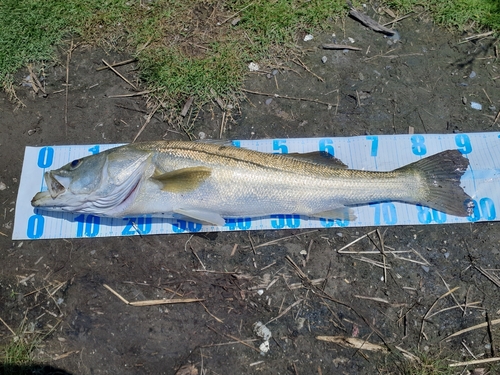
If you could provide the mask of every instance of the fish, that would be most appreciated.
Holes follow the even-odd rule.
[[[469,166],[469,160],[457,150],[447,150],[387,172],[348,169],[342,161],[324,152],[315,152],[304,154],[270,154],[224,144],[181,141],[155,141],[128,144],[75,160],[58,169],[48,171],[43,174],[48,190],[39,192],[31,200],[32,206],[41,210],[91,214],[104,217],[123,218],[144,215],[182,219],[223,227],[227,219],[241,217],[263,217],[275,214],[297,214],[317,218],[355,220],[353,207],[378,202],[394,201],[424,206],[455,216],[464,217],[473,214],[473,201],[460,185],[461,178]]]

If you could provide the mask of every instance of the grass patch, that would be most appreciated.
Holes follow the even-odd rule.
[[[14,73],[29,63],[54,59],[54,47],[65,37],[76,35],[89,44],[102,44],[112,47],[126,48],[138,58],[145,86],[157,89],[158,96],[171,105],[184,101],[188,96],[195,96],[199,104],[211,98],[214,91],[220,96],[226,96],[240,87],[250,61],[261,60],[280,50],[284,56],[295,45],[299,35],[321,29],[331,20],[346,15],[347,8],[344,0],[162,0],[150,1],[128,0],[1,0],[0,5],[0,81],[6,89],[12,84]],[[420,6],[430,12],[439,23],[461,29],[478,29],[485,28],[500,31],[500,2],[496,0],[388,0],[383,3],[403,13]],[[241,18],[236,25],[230,24],[236,17]]]
[[[450,367],[449,365],[453,363],[452,358],[457,359],[457,352],[445,354],[441,352],[417,353],[415,359],[411,360],[404,357],[401,353],[393,352],[384,358],[385,364],[379,367],[378,375],[391,375],[395,374],[402,375],[452,375],[464,373],[463,367]],[[475,366],[476,368],[485,368],[485,374],[499,374],[500,367],[495,363],[487,363]],[[469,370],[473,370],[474,366],[469,366]],[[463,360],[462,357],[457,360]]]
[[[29,373],[27,372],[21,371],[21,369],[29,369],[33,364],[33,355],[35,350],[50,332],[44,333],[36,331],[34,323],[26,327],[24,319],[22,323],[17,331],[16,335],[12,336],[8,342],[0,346],[0,374],[7,375],[23,373]]]

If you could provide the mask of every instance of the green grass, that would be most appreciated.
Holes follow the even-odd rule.
[[[157,89],[158,96],[168,104],[181,103],[189,96],[195,96],[199,105],[212,97],[214,92],[223,97],[238,89],[242,84],[249,62],[264,59],[277,52],[284,56],[294,47],[300,32],[312,32],[328,25],[330,20],[346,15],[347,9],[344,0],[163,0],[149,1],[127,0],[0,0],[0,81],[6,88],[13,82],[13,74],[30,63],[52,61],[55,57],[54,46],[73,36],[87,43],[125,49],[136,56],[140,65],[140,73],[146,87]],[[489,29],[500,31],[500,0],[385,0],[385,4],[401,14],[417,7],[428,11],[438,23],[460,29]],[[232,15],[242,18],[236,26],[231,25]]]
[[[20,370],[18,369],[23,366],[29,366],[33,364],[33,352],[42,341],[45,336],[39,333],[31,332],[25,332],[24,324],[22,324],[18,331],[19,333],[12,337],[10,339],[7,343],[0,345],[0,369],[2,374],[13,374]]]

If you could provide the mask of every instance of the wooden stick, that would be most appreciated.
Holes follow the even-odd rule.
[[[161,105],[161,103],[159,103],[150,113],[147,117],[145,122],[140,129],[134,138],[132,142],[133,143],[134,143],[143,131]]]
[[[107,285],[105,284],[102,285],[117,297],[124,303],[128,305],[135,306],[151,306],[167,304],[187,303],[196,302],[200,302],[204,299],[197,299],[193,298],[189,299],[171,299],[151,300],[139,301],[129,302],[117,292]]]
[[[395,31],[388,28],[382,25],[381,25],[368,16],[364,14],[359,12],[353,8],[349,11],[350,15],[357,20],[367,27],[375,31],[391,36],[395,34]]]
[[[254,91],[245,89],[240,89],[244,92],[251,93],[251,94],[267,96],[292,100],[303,101],[316,102],[314,103],[322,104],[326,105],[330,107],[335,107],[339,104],[334,104],[321,101],[316,99],[300,98],[298,97],[284,96],[277,94],[273,94]]]
[[[223,320],[217,317],[211,313],[210,312],[206,306],[201,302],[200,303],[208,314],[220,323],[223,323]]]
[[[245,341],[241,340],[236,337],[229,334],[224,334],[220,332],[219,333],[216,329],[209,326],[206,327],[208,328],[214,332],[222,336],[230,338],[236,341],[241,344],[246,346],[260,353],[260,350],[251,345],[246,343]]]
[[[367,233],[358,238],[341,248],[342,249],[337,250],[338,253],[342,253],[344,252],[342,251],[351,246],[355,243],[365,238],[374,233],[376,233],[376,230],[374,230],[372,231]],[[379,251],[376,253],[380,253]]]
[[[357,51],[361,51],[362,49],[360,48],[348,45],[334,44],[323,44],[322,47],[323,49],[336,50],[344,50],[344,49]]]
[[[202,299],[190,298],[192,299],[169,299],[153,300],[149,300],[130,302],[129,305],[134,306],[151,306],[167,304],[174,304],[185,303],[200,302],[204,300]]]
[[[314,76],[319,80],[322,82],[326,82],[325,81],[324,79],[313,72],[298,58],[297,59],[299,63],[298,64],[295,60],[291,60],[303,68]]]
[[[105,66],[97,68],[96,71],[100,71],[103,70],[108,69],[111,67],[115,67],[125,65],[136,61],[138,59],[132,58],[134,59],[131,59],[120,62]]]
[[[137,90],[137,87],[133,84],[126,78],[120,73],[115,69],[114,70],[113,66],[108,63],[103,59],[102,58],[102,62],[108,67],[116,74],[122,79],[126,82],[136,90]]]
[[[144,91],[138,92],[126,94],[114,95],[110,95],[106,97],[110,98],[121,98],[128,97],[139,96],[147,94],[152,92],[156,90],[146,90]]]
[[[128,301],[119,294],[106,284],[103,284],[103,286],[116,296],[124,303],[128,305],[129,303],[130,305],[129,301]]]
[[[16,336],[16,334],[4,320],[0,317],[0,321],[4,324],[13,335]]]
[[[453,367],[464,366],[479,364],[492,362],[499,361],[500,361],[500,357],[495,357],[497,358],[489,358],[464,362],[452,363],[454,364],[449,364],[449,367]]]
[[[486,322],[461,330],[456,332],[448,336],[441,341],[443,341],[448,339],[462,334],[476,329],[483,328],[488,326],[488,322]],[[495,319],[495,320],[490,321],[491,325],[500,324],[500,319]]]
[[[313,230],[300,233],[293,235],[288,236],[280,238],[281,239],[272,240],[258,245],[254,245],[253,248],[254,249],[255,249],[273,244],[274,244],[283,240],[291,238],[308,234],[319,231],[316,229],[317,230]],[[249,248],[252,246],[246,246],[242,248]]]
[[[298,300],[288,307],[281,313],[277,316],[266,323],[265,325],[267,325],[272,322],[278,319],[287,313],[294,307],[300,303],[304,301],[304,299],[300,299]]]

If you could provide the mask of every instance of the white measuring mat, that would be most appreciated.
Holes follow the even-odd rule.
[[[43,176],[46,171],[58,168],[73,160],[114,147],[119,145],[93,145],[30,147],[26,148],[16,207],[13,240],[118,236],[219,231],[277,229],[317,228],[458,223],[499,220],[495,209],[500,206],[500,133],[490,133],[403,135],[375,135],[341,138],[313,138],[250,140],[233,141],[233,145],[270,153],[304,153],[321,150],[330,153],[353,169],[381,171],[389,171],[447,149],[457,149],[470,160],[470,166],[462,177],[461,184],[475,202],[474,214],[469,217],[456,217],[425,207],[396,202],[384,202],[354,207],[356,220],[352,221],[312,218],[304,216],[275,214],[264,218],[248,218],[226,219],[226,224],[221,227],[174,219],[153,218],[148,215],[123,219],[98,217],[93,215],[47,212],[33,208],[30,203],[36,192],[46,189]]]

